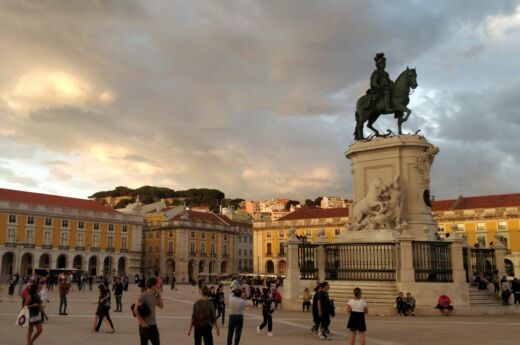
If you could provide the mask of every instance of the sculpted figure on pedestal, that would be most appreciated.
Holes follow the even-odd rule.
[[[389,136],[393,132],[387,129],[387,134],[382,134],[372,126],[380,115],[393,114],[398,121],[398,135],[402,134],[402,123],[408,120],[411,110],[407,107],[409,100],[410,90],[418,87],[416,70],[407,68],[404,72],[401,73],[394,84],[385,70],[386,64],[386,59],[383,53],[377,53],[374,59],[376,63],[376,69],[372,74],[370,81],[371,88],[367,90],[366,94],[357,100],[355,117],[356,119],[355,140],[366,140],[363,133],[364,122],[367,122],[367,127],[373,131],[375,136]]]
[[[391,185],[385,186],[380,178],[376,178],[370,183],[366,197],[354,204],[352,214],[352,220],[349,229],[356,231],[365,230],[392,229],[400,229],[402,222],[402,194],[398,174]]]

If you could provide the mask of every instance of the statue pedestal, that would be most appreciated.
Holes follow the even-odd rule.
[[[424,137],[416,135],[400,135],[387,138],[375,138],[367,142],[358,141],[352,144],[346,152],[346,157],[351,160],[352,168],[354,192],[354,209],[357,203],[364,199],[368,199],[367,194],[369,187],[375,180],[379,179],[384,183],[383,189],[396,181],[400,184],[401,200],[401,220],[407,223],[407,232],[416,240],[434,240],[437,229],[436,225],[432,217],[430,208],[427,204],[429,200],[430,170],[433,158],[438,151],[436,147],[428,142]],[[355,209],[351,214],[351,221],[356,213]],[[383,228],[380,232],[388,232]],[[369,236],[366,241],[372,240]],[[351,236],[358,237],[362,235]]]
[[[394,230],[382,229],[384,230],[371,230],[349,231],[343,232],[340,238],[340,242],[354,243],[373,242],[375,243],[380,242],[393,242],[399,239],[400,235],[398,231]]]

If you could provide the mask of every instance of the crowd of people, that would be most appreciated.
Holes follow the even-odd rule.
[[[203,276],[191,284],[197,289],[200,296],[193,306],[188,331],[189,336],[193,335],[195,345],[213,345],[213,328],[219,337],[221,329],[227,327],[227,345],[239,345],[244,324],[244,312],[250,305],[253,309],[260,308],[262,321],[256,328],[258,334],[262,334],[266,328],[268,337],[274,335],[275,312],[283,302],[280,286],[281,281],[265,282],[262,286],[255,286],[251,280],[237,276],[229,285],[217,280],[213,285],[206,283]],[[61,273],[53,277],[41,278],[34,276],[25,277],[13,276],[9,281],[9,299],[14,298],[15,287],[19,286],[19,293],[23,307],[27,310],[27,344],[32,345],[43,332],[43,323],[49,320],[46,308],[49,301],[48,292],[56,287],[59,297],[59,315],[68,315],[68,294],[76,283],[79,291],[91,290],[91,285],[96,281],[99,293],[93,319],[92,332],[99,332],[104,322],[108,333],[115,333],[115,327],[109,312],[123,312],[123,293],[128,290],[128,280],[126,276],[98,279]],[[160,339],[155,310],[164,306],[162,295],[165,283],[169,285],[172,291],[176,290],[176,278],[168,278],[135,276],[135,284],[142,289],[140,296],[130,308],[138,323],[138,331],[141,345],[147,344],[160,345]],[[302,312],[312,315],[312,333],[324,340],[331,340],[330,323],[336,312],[336,307],[329,295],[329,282],[316,282],[313,293],[307,287],[302,293]],[[362,298],[362,291],[357,287],[346,306],[346,311],[349,316],[347,327],[351,334],[349,340],[351,345],[359,338],[360,344],[364,345],[366,328],[365,315],[368,311],[367,303]],[[487,279],[480,275],[475,278],[475,285],[479,288],[486,287],[492,284],[496,294],[508,291],[514,296],[514,303],[520,303],[520,282],[516,279],[510,281],[505,277],[498,281],[498,290],[493,277]],[[395,308],[400,316],[415,315],[416,299],[409,293],[400,292],[395,300]],[[446,295],[440,295],[435,308],[439,309],[442,315],[450,315],[454,309],[450,298]],[[113,297],[116,307],[112,309]]]

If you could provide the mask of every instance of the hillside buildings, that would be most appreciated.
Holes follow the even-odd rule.
[[[11,275],[17,273],[26,275],[36,268],[49,269],[73,269],[82,270],[92,275],[135,274],[141,271],[142,216],[134,215],[126,215],[92,201],[53,195],[34,193],[0,188],[0,278],[4,280]]]

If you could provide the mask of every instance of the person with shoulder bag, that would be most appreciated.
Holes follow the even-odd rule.
[[[100,292],[96,314],[98,318],[97,320],[97,324],[95,328],[95,332],[99,332],[103,319],[112,328],[109,331],[109,333],[114,333],[115,330],[111,319],[109,314],[111,299],[111,295],[110,290],[103,284],[99,284],[99,292]]]
[[[157,288],[157,279],[153,277],[147,280],[146,285],[146,290],[140,297],[132,309],[133,312],[138,321],[139,325],[140,345],[147,345],[149,341],[154,345],[160,345],[159,331],[156,322],[156,316],[155,307],[163,308],[163,300],[161,294]]]
[[[40,336],[43,331],[41,315],[40,316],[42,303],[38,293],[38,284],[35,282],[28,286],[28,294],[24,302],[24,306],[28,307],[29,313],[29,323],[27,335],[27,345],[33,345],[35,340]],[[33,335],[34,328],[36,328],[36,331]]]
[[[220,336],[220,332],[216,320],[214,304],[209,299],[209,289],[206,285],[201,288],[201,297],[193,306],[193,310],[188,335],[190,336],[193,328],[194,330],[194,341],[195,345],[201,345],[203,339],[205,345],[213,345],[212,327],[215,326],[217,336]]]

